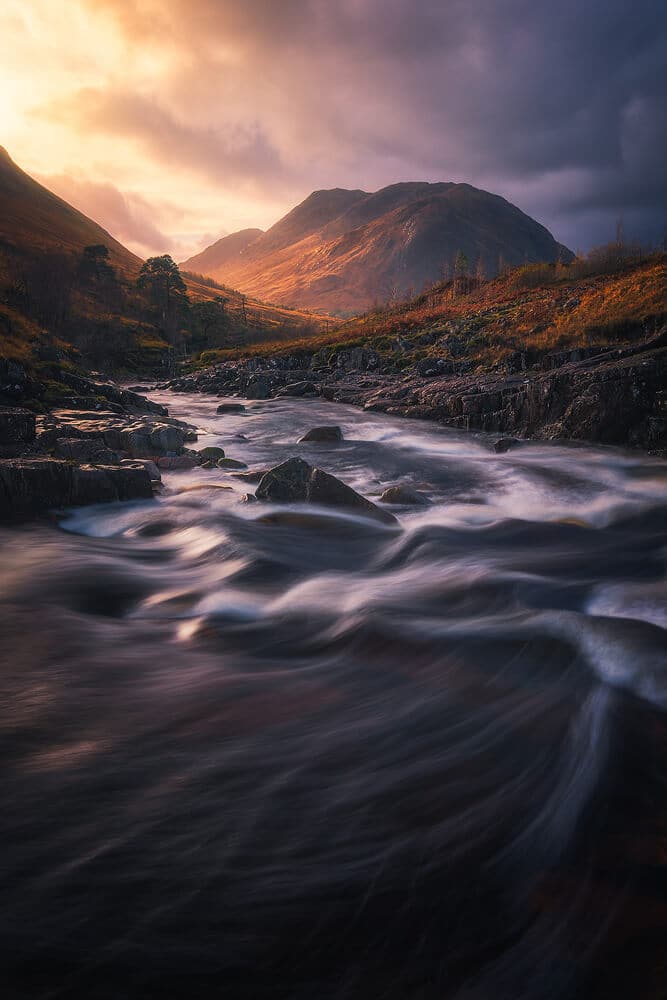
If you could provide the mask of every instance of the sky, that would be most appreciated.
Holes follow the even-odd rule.
[[[169,251],[179,261],[228,232],[251,226],[268,227],[313,190],[334,187],[374,189],[402,180],[465,181],[503,196],[546,225],[561,242],[581,251],[614,237],[619,218],[629,239],[662,240],[667,227],[667,4],[659,0],[225,0],[2,0],[0,35],[0,143],[23,169],[87,214],[141,256]]]

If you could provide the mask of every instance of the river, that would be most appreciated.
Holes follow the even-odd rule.
[[[197,447],[216,445],[258,470],[298,454],[374,499],[387,485],[408,481],[431,498],[429,506],[396,508],[397,526],[323,509],[287,509],[241,500],[254,486],[217,469],[166,473],[156,501],[76,509],[58,522],[3,529],[0,604],[3,657],[0,714],[4,792],[0,827],[1,969],[6,998],[198,998],[324,1000],[659,1000],[667,982],[664,947],[667,918],[667,463],[638,453],[581,445],[531,444],[495,455],[492,438],[310,400],[249,401],[246,414],[216,415],[217,398],[161,393],[152,396],[202,429]],[[344,441],[295,445],[299,435],[319,424],[340,424]]]

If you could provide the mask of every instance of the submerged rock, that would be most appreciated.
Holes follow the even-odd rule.
[[[380,497],[380,501],[384,503],[398,505],[417,505],[426,506],[430,504],[429,498],[422,492],[407,484],[399,484],[386,488]]]
[[[300,438],[297,443],[312,442],[331,442],[343,440],[343,435],[340,427],[336,425],[331,426],[322,426],[313,428]]]
[[[393,515],[380,509],[373,503],[333,476],[310,465],[302,459],[295,457],[268,471],[262,478],[256,490],[256,497],[261,500],[268,500],[280,503],[303,502],[332,506],[362,513],[387,523],[395,523],[396,519]]]
[[[502,438],[495,442],[494,447],[494,451],[497,453],[504,453],[520,446],[521,442],[519,439],[511,437],[505,437],[507,438]]]
[[[246,412],[246,407],[240,403],[222,403],[217,407],[216,411],[218,414],[237,413],[242,413]]]
[[[217,462],[217,467],[223,469],[225,468],[230,469],[246,469],[247,467],[246,463],[232,458],[222,457]]]

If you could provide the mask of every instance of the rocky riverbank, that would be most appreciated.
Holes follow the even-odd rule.
[[[593,348],[548,354],[530,366],[521,356],[491,372],[471,372],[466,362],[456,363],[450,356],[430,357],[403,371],[374,350],[364,349],[273,355],[220,363],[206,370],[172,380],[163,386],[177,392],[197,392],[265,399],[281,396],[324,398],[394,415],[431,420],[460,429],[479,430],[545,440],[568,439],[636,447],[662,454],[667,448],[667,327],[656,336],[644,342],[603,349]]]
[[[62,400],[66,405],[38,414],[24,406],[0,406],[0,518],[22,517],[61,507],[119,500],[149,499],[160,486],[160,468],[192,468],[203,461],[197,452],[185,446],[197,438],[195,428],[184,422],[169,417],[167,409],[137,393],[113,385],[73,376],[76,380],[75,394]],[[17,395],[21,381],[16,383]]]

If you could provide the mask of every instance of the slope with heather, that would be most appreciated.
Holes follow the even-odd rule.
[[[316,392],[330,399],[396,414],[432,419],[457,427],[536,437],[584,439],[633,445],[658,451],[667,450],[667,255],[660,253],[639,256],[611,247],[604,252],[565,266],[546,268],[522,267],[490,282],[442,283],[416,298],[388,310],[377,310],[340,325],[331,335],[263,345],[241,352],[206,352],[199,360],[202,370],[175,383],[175,388],[276,395]]]
[[[205,259],[213,277],[268,300],[343,314],[357,313],[377,302],[396,298],[436,280],[446,269],[452,270],[460,253],[472,269],[490,276],[503,266],[542,261],[570,260],[571,255],[543,226],[500,197],[465,184],[412,182],[395,184],[373,193],[340,189],[314,192],[290,213],[236,254],[217,265],[212,254]]]
[[[188,315],[184,315],[180,328],[166,333],[136,286],[142,262],[106,231],[18,168],[4,149],[0,149],[0,361],[48,367],[54,382],[53,369],[63,365],[129,371],[151,368],[156,370],[173,363],[175,353],[183,353],[192,337]],[[224,314],[215,335],[208,338],[211,345],[226,343],[244,344],[269,337],[279,338],[318,330],[326,318],[266,305],[253,298],[195,274],[184,275],[189,302],[216,301]]]

